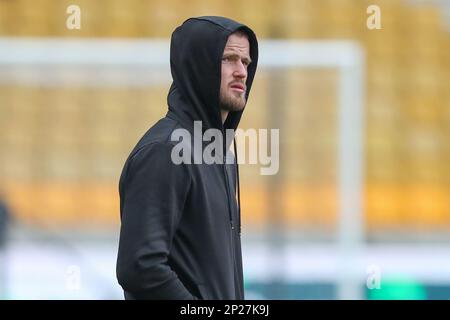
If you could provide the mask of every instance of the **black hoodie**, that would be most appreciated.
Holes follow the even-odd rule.
[[[203,130],[213,128],[221,130],[237,128],[243,111],[230,112],[226,121],[222,124],[219,105],[222,55],[229,35],[239,30],[245,32],[249,39],[252,63],[248,66],[247,89],[247,99],[255,75],[258,57],[257,39],[252,30],[241,24],[223,17],[200,17],[187,20],[172,33],[170,52],[171,71],[173,80],[168,96],[169,111],[165,117],[157,122],[140,140],[126,161],[119,183],[121,226],[117,265],[117,278],[124,290],[126,299],[244,299],[242,260],[240,233],[240,210],[236,200],[237,168],[235,161],[231,164],[174,164],[171,160],[171,151],[176,142],[171,141],[172,132],[181,127],[193,133],[194,121],[202,121]]]

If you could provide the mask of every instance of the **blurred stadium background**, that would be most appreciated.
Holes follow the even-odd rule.
[[[0,299],[122,299],[122,291],[114,278],[119,226],[118,179],[125,159],[141,135],[166,112],[166,97],[170,80],[168,57],[148,49],[148,42],[164,46],[174,28],[190,16],[223,15],[245,23],[253,28],[261,41],[272,39],[317,43],[347,44],[361,54],[360,85],[343,101],[340,69],[331,66],[307,65],[279,68],[261,67],[241,124],[242,128],[280,128],[280,170],[276,176],[260,176],[258,165],[241,166],[244,274],[247,298],[298,299],[449,299],[450,293],[450,1],[374,0],[262,0],[228,1],[88,0],[0,0],[0,197],[3,203],[0,207]],[[355,172],[353,189],[357,211],[353,219],[344,222],[342,171],[349,173]],[[351,148],[348,157],[362,162],[342,162],[342,150],[348,147],[339,135],[343,129],[361,142],[362,149]],[[81,30],[66,29],[67,7],[73,3],[81,7]],[[378,5],[381,10],[381,30],[369,30],[366,26],[368,5]],[[342,111],[341,107],[361,99],[359,118]],[[359,122],[360,126],[341,128],[342,116]],[[279,57],[266,51],[265,61],[279,61]],[[123,62],[116,50],[127,53]],[[343,58],[353,63],[351,55]],[[333,46],[327,56],[333,56]]]

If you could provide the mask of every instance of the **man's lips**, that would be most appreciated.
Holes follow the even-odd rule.
[[[245,92],[246,90],[245,85],[239,83],[235,83],[230,86],[230,87],[235,90],[241,92]]]

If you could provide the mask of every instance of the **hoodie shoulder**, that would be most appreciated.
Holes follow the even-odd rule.
[[[162,144],[173,145],[174,143],[170,138],[172,133],[176,128],[181,126],[176,121],[167,117],[161,119],[150,128],[147,131],[142,137],[134,148],[130,155],[130,159],[140,150],[152,144],[157,143]]]

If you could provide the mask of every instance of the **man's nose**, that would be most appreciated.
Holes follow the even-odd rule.
[[[238,78],[242,78],[245,79],[247,76],[247,70],[245,66],[242,62],[238,62],[236,68],[233,73],[233,77],[234,76]]]

